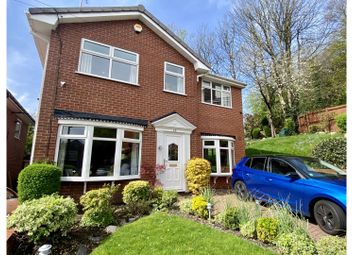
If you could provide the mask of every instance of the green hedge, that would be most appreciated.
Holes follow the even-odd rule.
[[[346,113],[342,113],[344,114],[341,114],[335,117],[336,123],[338,127],[338,129],[339,127],[341,131],[345,133],[346,131],[346,125],[347,127],[346,118]]]
[[[346,149],[347,144],[345,138],[331,138],[323,141],[316,146],[315,147],[312,152],[312,155],[323,160],[333,164],[343,169],[346,169],[346,160],[347,162],[346,154],[347,150]]]
[[[49,195],[59,191],[60,185],[60,179],[62,172],[59,168],[53,165],[47,164],[33,164],[28,166],[21,171],[19,175],[18,182],[18,190],[19,200],[21,203],[27,200],[37,199],[42,197],[45,195]]]

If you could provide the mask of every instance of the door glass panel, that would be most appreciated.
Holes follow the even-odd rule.
[[[173,143],[168,146],[168,160],[171,161],[178,161],[178,145]]]
[[[266,158],[253,158],[252,161],[251,167],[252,169],[265,171],[265,162]]]
[[[212,173],[216,173],[217,172],[216,161],[216,149],[214,148],[204,148],[204,159],[208,160],[210,163],[211,167],[211,171]]]

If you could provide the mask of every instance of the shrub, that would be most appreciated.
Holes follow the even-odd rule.
[[[261,210],[260,206],[255,203],[252,202],[238,201],[238,207],[237,205],[238,210],[238,214],[239,224],[241,225],[246,223],[251,220],[255,220],[254,221],[258,218],[261,217]]]
[[[307,235],[297,233],[293,232],[295,233],[291,233],[281,234],[278,238],[276,242],[276,245],[281,254],[294,255],[309,255],[316,254],[316,248],[314,243],[312,239]]]
[[[312,134],[322,131],[322,128],[318,125],[310,125],[309,128],[309,133],[313,133]]]
[[[163,191],[162,193],[161,200],[159,200],[157,201],[159,202],[154,205],[155,209],[160,210],[168,209],[172,208],[177,201],[178,194],[177,191],[169,190],[171,191]]]
[[[214,204],[214,200],[213,198],[215,194],[215,190],[213,190],[209,185],[206,187],[202,188],[201,195],[204,199],[206,201],[209,203]]]
[[[211,169],[209,161],[206,160],[201,158],[193,158],[187,162],[186,170],[185,171],[188,187],[190,191],[194,194],[200,194],[201,191],[203,187],[207,187],[209,185]]]
[[[339,129],[344,133],[346,133],[346,125],[347,127],[346,118],[346,113],[342,113],[344,114],[337,115],[335,118],[336,124]]]
[[[252,131],[252,138],[255,139],[259,139],[260,137],[260,133],[261,129],[259,128],[254,128]]]
[[[131,181],[124,187],[123,192],[123,201],[125,204],[129,204],[143,201],[147,201],[150,199],[151,193],[150,186],[148,182],[146,181]]]
[[[271,130],[269,126],[263,126],[263,130],[266,137],[271,137]]]
[[[111,186],[107,185],[100,189],[93,190],[89,191],[85,194],[80,197],[80,203],[83,207],[84,213],[82,217],[80,225],[84,227],[105,227],[114,222],[113,209],[111,205],[111,200],[114,194],[118,189],[119,185],[115,186]]]
[[[346,239],[335,236],[325,236],[320,239],[316,244],[318,255],[345,255],[346,253]]]
[[[254,238],[256,235],[256,221],[254,220],[250,220],[245,223],[241,224],[240,225],[240,232],[242,236],[249,238]]]
[[[193,213],[192,206],[192,200],[190,199],[185,199],[179,202],[179,207],[182,212],[187,214],[191,214]]]
[[[133,216],[142,216],[150,214],[150,213],[152,209],[151,205],[151,201],[136,201],[138,202],[130,203],[125,205],[124,208],[125,215],[130,217]]]
[[[196,196],[192,198],[192,204],[191,208],[194,213],[198,216],[202,218],[207,218],[208,216],[207,203],[202,196]]]
[[[287,128],[289,133],[289,135],[294,135],[296,132],[296,128],[294,120],[291,118],[287,118],[285,119],[284,128]]]
[[[60,178],[62,174],[61,170],[57,167],[53,165],[45,164],[33,164],[24,168],[20,173],[18,179],[18,192],[19,200],[21,203],[27,200],[35,199],[58,192],[60,187]]]
[[[282,137],[287,136],[291,136],[293,133],[289,129],[284,127],[284,128],[281,129],[279,133],[279,136]]]
[[[316,157],[333,164],[343,169],[346,169],[346,152],[347,154],[346,145],[346,139],[344,138],[331,138],[323,141],[314,147],[312,154],[315,158]]]
[[[258,239],[266,243],[270,243],[274,242],[277,236],[279,227],[279,223],[277,219],[273,218],[262,217],[264,218],[262,218],[257,219],[257,221],[256,230]]]
[[[55,235],[65,236],[69,230],[74,226],[77,210],[75,202],[70,198],[65,198],[54,193],[53,195],[45,196],[41,198],[27,201],[20,205],[8,219],[8,228],[14,228],[17,232],[26,234],[30,239],[36,243],[46,238],[50,239],[57,236]]]
[[[327,132],[331,131],[331,126],[332,122],[334,119],[335,114],[333,113],[325,113],[320,115],[320,121],[322,128],[325,131],[329,131]]]
[[[224,212],[223,212],[218,216],[220,221],[224,227],[230,229],[234,230],[238,230],[239,228],[239,209],[235,207],[229,207],[231,208],[226,208]]]

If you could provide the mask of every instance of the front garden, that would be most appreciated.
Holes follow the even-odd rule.
[[[79,249],[84,254],[92,252],[92,254],[223,254],[236,252],[242,254],[332,254],[346,254],[346,240],[339,237],[325,237],[316,242],[309,235],[306,222],[291,213],[286,205],[275,205],[264,210],[257,203],[238,201],[232,205],[227,203],[216,212],[214,198],[214,190],[209,187],[210,163],[203,159],[192,159],[187,163],[186,174],[189,189],[194,195],[180,199],[176,191],[165,191],[159,186],[151,186],[147,181],[132,181],[123,188],[123,204],[113,205],[112,200],[119,186],[109,185],[82,195],[78,204],[70,197],[64,197],[57,194],[60,183],[59,169],[54,166],[42,164],[33,164],[22,171],[19,178],[19,199],[21,204],[8,219],[8,226],[16,231],[18,245],[12,254],[35,254],[43,244],[52,244],[52,254],[76,254]]]

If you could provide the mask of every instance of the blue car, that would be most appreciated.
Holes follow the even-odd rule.
[[[265,155],[265,156],[244,157],[234,168],[231,180],[231,184],[239,198],[243,200],[247,200],[251,198],[269,203],[276,201],[288,204],[294,212],[299,213],[307,217],[314,218],[322,230],[329,234],[334,235],[340,234],[346,230],[346,173],[342,170],[328,163],[318,159],[305,157]]]

